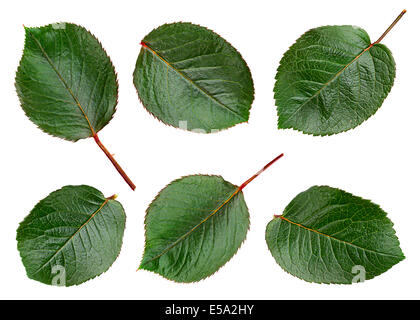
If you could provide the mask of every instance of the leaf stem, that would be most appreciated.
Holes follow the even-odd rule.
[[[271,161],[266,165],[259,171],[254,175],[242,184],[239,188],[239,190],[243,190],[246,186],[256,178],[267,169],[272,165],[278,160],[285,155],[282,153]]]
[[[393,22],[383,34],[379,37],[377,41],[376,41],[371,45],[374,45],[380,43],[383,39],[391,30],[399,21],[403,16],[406,12],[405,8],[400,14]]]
[[[112,155],[106,148],[99,139],[98,135],[96,133],[92,136],[97,144],[105,154],[119,173],[134,192],[135,188],[136,189],[135,185],[127,175],[125,172],[114,158]]]

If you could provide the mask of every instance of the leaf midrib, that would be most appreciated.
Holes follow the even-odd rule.
[[[295,222],[292,221],[282,215],[281,216],[277,216],[277,218],[279,218],[282,220],[298,227],[317,234],[320,235],[324,236],[331,239],[345,244],[356,248],[365,251],[384,256],[386,256],[400,259],[402,257],[394,255],[381,252],[378,252],[370,249],[364,248],[344,240],[339,239],[327,234],[323,233],[319,231],[305,226],[299,223]]]
[[[69,238],[46,262],[33,273],[31,274],[33,275],[37,274],[40,271],[52,261],[67,245],[71,241],[72,241],[75,236],[80,233],[83,228],[88,225],[88,224],[104,207],[108,202],[111,198],[106,198],[105,200],[96,211],[91,214],[90,216]]]
[[[369,51],[374,45],[375,44],[371,44],[361,52],[351,61],[347,64],[340,70],[329,80],[315,93],[310,97],[302,104],[299,107],[296,111],[287,118],[284,122],[288,121],[298,113],[305,105],[311,101],[316,97],[327,87],[335,80],[348,68],[355,62],[365,53]]]
[[[90,130],[92,134],[92,136],[96,136],[96,132],[93,127],[85,111],[82,107],[81,104],[63,77],[53,63],[51,59],[46,52],[39,41],[28,28],[27,30],[28,32],[31,36],[41,51],[44,57],[53,70],[57,75],[60,81],[61,81],[65,88],[72,97],[88,124]]]
[[[214,97],[208,92],[185,74],[176,68],[159,54],[147,43],[143,41],[141,42],[142,46],[152,53],[154,55],[158,57],[160,61],[164,62],[164,63],[179,74],[179,75],[190,83],[200,91],[204,96],[208,98],[214,102],[218,105],[232,113],[243,121],[248,121],[241,114],[224,104]]]
[[[145,265],[157,259],[158,259],[168,252],[178,244],[185,239],[199,227],[207,221],[213,216],[217,213],[235,197],[241,190],[242,189],[238,187],[226,200],[201,221],[199,223],[189,230],[175,241],[164,249],[161,253],[150,259],[145,262],[141,263],[140,269]]]

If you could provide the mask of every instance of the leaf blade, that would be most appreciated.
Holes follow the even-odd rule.
[[[178,282],[193,282],[201,280],[211,275],[226,263],[236,252],[245,238],[249,225],[249,215],[241,190],[217,176],[187,176],[173,182],[160,192],[148,208],[145,220],[146,232],[146,245],[140,268],[157,273],[166,278]]]
[[[285,210],[283,215],[274,219],[267,225],[266,240],[270,251],[278,264],[289,273],[308,282],[325,283],[351,284],[356,276],[354,267],[363,266],[367,280],[383,273],[397,263],[403,260],[404,256],[400,248],[398,239],[395,235],[392,222],[386,217],[386,213],[378,206],[369,201],[352,195],[341,190],[324,186],[320,187],[315,186],[295,197]]]
[[[134,81],[139,97],[146,109],[165,124],[193,131],[197,129],[207,132],[224,129],[248,120],[254,93],[252,78],[248,67],[238,52],[222,38],[213,32],[200,26],[187,23],[175,23],[161,26],[153,31],[142,40],[143,45],[137,61],[134,73]]]
[[[60,23],[37,28],[25,28],[25,49],[16,76],[15,86],[23,109],[30,120],[46,133],[71,141],[75,141],[93,136],[103,128],[112,118],[117,103],[118,87],[114,68],[109,58],[99,42],[92,34],[82,27],[68,23]]]
[[[278,117],[278,127],[285,129],[290,128],[298,130],[304,133],[323,136],[339,133],[356,127],[366,120],[379,109],[392,87],[395,76],[395,62],[388,48],[380,44],[371,44],[368,34],[364,30],[351,26],[326,26],[310,30],[299,38],[296,42],[285,54],[280,63],[276,77],[276,83],[274,88]],[[386,54],[379,52],[383,50]]]

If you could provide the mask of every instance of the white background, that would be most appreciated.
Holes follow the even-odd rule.
[[[420,298],[419,201],[419,125],[420,113],[419,96],[418,33],[420,26],[420,6],[418,1],[243,1],[163,1],[2,1],[0,5],[1,54],[0,65],[0,145],[1,208],[0,212],[0,298],[58,298],[96,299],[109,298],[147,299],[239,299],[348,298],[353,299]],[[397,66],[397,74],[394,87],[383,105],[375,115],[356,129],[330,137],[314,137],[291,130],[278,130],[273,95],[274,76],[282,55],[302,33],[315,26],[348,24],[363,27],[375,41],[404,8],[409,11],[383,42],[392,50]],[[178,21],[188,21],[206,26],[221,35],[239,50],[251,69],[255,85],[256,96],[248,123],[211,135],[197,134],[166,126],[149,115],[139,102],[131,79],[142,38],[158,25]],[[120,88],[118,109],[113,120],[99,134],[103,143],[107,146],[137,185],[135,193],[130,190],[92,139],[71,143],[45,134],[26,118],[15,93],[14,78],[24,45],[24,30],[22,26],[38,26],[62,21],[83,25],[99,38],[114,64],[118,74]],[[280,214],[293,197],[311,186],[324,184],[342,189],[380,204],[394,222],[406,259],[375,279],[351,286],[309,284],[286,273],[277,265],[267,249],[264,236],[266,225],[275,214]],[[219,174],[234,184],[241,183],[280,152],[286,153],[283,158],[244,190],[251,217],[251,227],[246,241],[236,255],[212,277],[195,284],[178,284],[146,271],[136,271],[142,255],[144,239],[143,221],[146,208],[160,190],[172,180],[188,174]],[[87,184],[99,189],[107,196],[117,193],[127,213],[127,225],[121,254],[109,271],[97,278],[79,286],[64,288],[50,287],[27,278],[17,250],[15,238],[18,225],[38,201],[63,185]]]

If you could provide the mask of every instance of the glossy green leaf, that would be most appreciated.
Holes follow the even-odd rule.
[[[346,284],[370,279],[383,273],[399,262],[403,260],[404,256],[399,246],[399,241],[395,234],[392,223],[387,217],[385,212],[376,204],[338,189],[325,186],[315,186],[296,196],[286,208],[283,215],[275,217],[268,225],[266,231],[266,240],[270,251],[278,264],[289,273],[308,282]]]
[[[38,28],[25,28],[26,35],[24,52],[17,71],[15,84],[22,107],[29,119],[45,132],[54,136],[72,141],[92,137],[130,187],[135,190],[135,185],[99,139],[97,133],[111,120],[116,108],[118,89],[116,74],[113,65],[98,40],[84,28],[70,23],[57,23]]]
[[[378,43],[371,44],[369,36],[363,29],[352,26],[325,26],[310,30],[300,37],[283,56],[277,72],[274,90],[278,116],[278,128],[292,128],[310,134],[323,136],[339,133],[356,127],[375,113],[382,104],[393,86],[396,70],[394,60],[390,51],[386,46]]]
[[[80,284],[99,275],[108,270],[119,254],[121,248],[126,218],[123,207],[114,197],[105,198],[102,193],[93,187],[83,186],[67,186],[52,193],[38,203],[20,225],[17,231],[18,248],[29,278],[51,285],[70,286]]]
[[[73,141],[93,136],[110,121],[115,111],[118,89],[116,76],[113,65],[98,40],[84,28],[70,23],[58,23],[38,28],[25,28],[26,35],[24,52],[16,76],[16,87],[23,109],[28,117],[40,128],[47,133],[62,138]]]
[[[225,40],[209,29],[189,23],[164,24],[150,33],[142,40],[142,47],[136,65],[134,73],[134,83],[140,99],[147,110],[157,118],[166,124],[191,131],[210,132],[231,127],[239,123],[248,121],[250,109],[254,98],[254,91],[252,78],[249,69],[239,53]]]
[[[226,263],[236,253],[246,236],[249,226],[249,213],[241,190],[218,176],[194,175],[176,180],[163,189],[150,205],[145,219],[146,237],[145,249],[140,268],[157,273],[168,279],[178,282],[195,282],[210,276]]]

